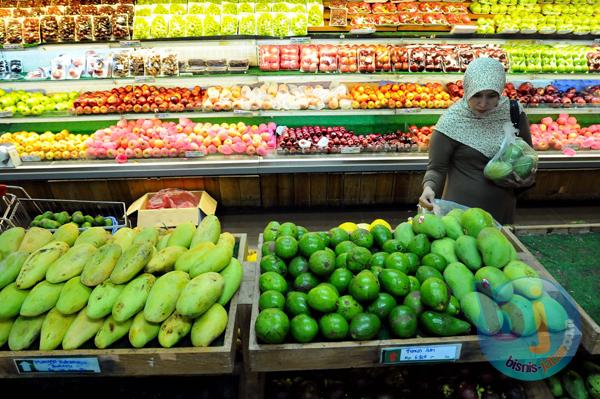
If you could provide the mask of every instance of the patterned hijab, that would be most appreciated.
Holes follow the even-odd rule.
[[[492,158],[500,148],[505,134],[503,128],[504,123],[510,122],[510,102],[508,98],[502,95],[506,80],[504,68],[500,62],[491,58],[478,58],[469,64],[464,75],[463,85],[464,89],[464,98],[453,105],[442,115],[435,127],[436,130],[453,139],[478,151],[487,157]],[[483,90],[492,90],[500,94],[499,102],[496,108],[483,114],[476,113],[469,108],[468,101],[472,96]]]

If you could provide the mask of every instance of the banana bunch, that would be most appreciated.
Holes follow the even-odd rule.
[[[222,233],[218,217],[207,215],[197,227],[191,223],[184,223],[169,231],[152,228],[122,228],[113,235],[101,227],[92,227],[80,233],[76,224],[64,224],[53,233],[38,227],[9,229],[0,235],[0,348],[6,344],[14,351],[27,349],[39,341],[39,350],[78,349],[92,339],[97,348],[107,348],[126,336],[133,348],[142,348],[157,338],[160,346],[167,348],[175,345],[189,334],[193,346],[208,346],[225,331],[228,320],[226,306],[239,288],[243,275],[242,265],[233,255],[235,239],[229,232]]]

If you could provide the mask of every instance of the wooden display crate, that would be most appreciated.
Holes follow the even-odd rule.
[[[579,304],[575,301],[581,320],[582,335],[581,344],[590,354],[600,354],[600,325],[593,319],[588,314]],[[555,233],[562,233],[575,234],[593,232],[600,232],[600,224],[562,224],[560,225],[520,226],[514,228],[515,232],[542,234]],[[518,251],[524,254],[524,261],[539,272],[541,276],[559,285],[560,284],[547,270],[518,238],[515,234],[506,229],[505,233]]]
[[[398,339],[359,341],[325,342],[317,342],[306,344],[291,343],[277,344],[259,344],[255,332],[255,322],[259,313],[258,300],[260,295],[258,280],[260,273],[261,249],[263,242],[262,233],[259,238],[256,274],[254,282],[254,300],[252,307],[248,346],[248,356],[250,369],[255,372],[341,368],[375,367],[380,365],[381,349],[386,348],[418,346],[426,346],[450,344],[461,344],[460,362],[477,362],[493,360],[483,354],[480,348],[480,338],[476,335],[467,335],[448,337],[420,337],[408,339]],[[521,247],[515,246],[520,258],[527,259],[527,255],[522,251]],[[510,234],[507,229],[503,229],[504,234]],[[513,240],[517,239],[511,235]]]
[[[228,312],[228,323],[222,339],[217,345],[203,348],[199,347],[184,347],[162,348],[158,347],[135,349],[130,347],[124,348],[102,349],[81,349],[69,351],[62,350],[48,351],[31,350],[23,351],[0,351],[0,378],[15,377],[30,377],[37,378],[45,376],[51,377],[83,375],[96,376],[134,376],[199,375],[230,374],[234,370],[238,324],[237,312],[239,295],[239,290],[230,301]],[[96,358],[101,372],[75,373],[52,373],[40,372],[34,373],[20,372],[17,363],[22,363],[23,359],[69,359],[72,358]],[[235,249],[239,262],[244,262],[247,254],[247,234],[234,234],[236,241]]]

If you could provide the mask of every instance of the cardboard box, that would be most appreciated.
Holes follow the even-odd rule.
[[[205,191],[190,191],[200,198],[197,208],[176,208],[154,209],[145,209],[147,201],[156,193],[154,192],[146,193],[131,204],[127,210],[127,215],[130,216],[137,211],[137,227],[174,227],[185,222],[191,222],[198,225],[205,215],[214,215],[217,207],[217,201],[213,198]]]

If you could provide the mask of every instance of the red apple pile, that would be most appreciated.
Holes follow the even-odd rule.
[[[191,89],[178,87],[170,88],[145,85],[138,86],[126,86],[104,91],[83,92],[74,102],[73,110],[77,115],[90,114],[133,113],[166,112],[180,112],[198,110],[202,108],[202,99],[205,92],[198,85]]]
[[[552,150],[560,151],[569,148],[576,150],[600,150],[600,125],[598,124],[582,128],[578,123],[576,118],[567,114],[560,114],[555,121],[550,117],[543,118],[539,124],[532,124],[530,128],[531,132],[534,149],[539,151]]]

